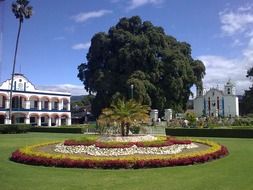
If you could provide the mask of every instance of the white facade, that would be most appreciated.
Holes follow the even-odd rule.
[[[7,80],[0,85],[0,124],[9,124],[22,123],[31,124],[37,126],[52,126],[71,125],[70,99],[71,95],[70,93],[47,91],[37,90],[33,84],[22,74],[15,74],[14,77],[13,89],[12,98],[12,114],[10,119],[9,117],[10,99],[10,95],[11,79]]]
[[[216,88],[211,88],[209,91],[205,92],[198,89],[197,90],[197,95],[195,99],[194,100],[194,111],[197,117],[203,116],[216,117],[220,116],[227,117],[234,117],[239,116],[239,105],[238,98],[235,94],[235,86],[230,80],[225,84],[224,89],[224,91],[220,90]]]

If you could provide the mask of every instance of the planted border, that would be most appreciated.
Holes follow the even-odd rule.
[[[13,161],[26,164],[35,165],[52,166],[56,167],[79,168],[103,168],[107,169],[130,168],[145,168],[162,167],[175,166],[186,165],[190,165],[198,163],[202,163],[223,157],[227,155],[228,151],[226,147],[210,141],[196,140],[191,141],[204,144],[211,146],[206,150],[195,152],[191,152],[181,153],[173,155],[150,155],[148,156],[134,155],[118,157],[79,156],[75,155],[70,155],[55,153],[55,154],[38,151],[39,147],[55,144],[60,142],[54,142],[43,144],[30,146],[17,150],[13,152],[10,159]]]
[[[128,148],[134,146],[132,145],[136,145],[138,147],[160,147],[169,146],[177,144],[188,144],[192,143],[191,140],[181,140],[169,137],[166,137],[164,138],[152,141],[134,142],[105,142],[94,140],[79,140],[81,141],[75,140],[65,140],[64,143],[65,146],[78,146],[80,145],[89,146],[94,144],[96,147],[103,148]]]
[[[166,135],[179,136],[199,137],[216,137],[235,138],[253,138],[253,129],[242,129],[236,128],[226,129],[222,128],[218,129],[194,129],[176,128],[167,128],[165,129]]]

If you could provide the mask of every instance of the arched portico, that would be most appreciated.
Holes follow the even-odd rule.
[[[6,117],[4,113],[0,113],[0,124],[5,124],[5,121]]]
[[[40,122],[41,126],[51,126],[51,117],[50,119],[49,114],[41,114],[40,117]]]
[[[28,123],[26,124],[30,123],[27,121],[27,114],[22,112],[15,112],[17,113],[13,113],[12,116],[12,124],[17,124]]]
[[[61,125],[71,125],[71,119],[68,114],[62,114],[60,118],[61,122]]]
[[[59,118],[60,118],[58,114],[52,114],[51,117],[51,126],[59,126],[60,123]]]
[[[41,105],[39,99],[39,97],[34,95],[29,97],[30,107],[31,110],[40,110],[41,109]]]
[[[59,101],[60,103],[59,98],[55,97],[54,97],[52,98],[51,99],[51,110],[59,110]]]
[[[62,98],[61,100],[62,110],[70,111],[70,102],[68,98]]]
[[[33,113],[29,115],[29,120],[31,125],[36,126],[38,126],[40,117],[39,118],[39,114],[35,113]]]
[[[26,103],[28,98],[24,95],[20,94],[14,94],[12,98],[12,109],[15,110],[19,110],[26,109],[27,107],[27,103]]]
[[[51,108],[50,109],[51,105],[49,105],[50,100],[49,102],[49,97],[45,96],[40,99],[41,101],[41,110],[50,110]]]
[[[2,93],[0,93],[0,109],[5,109],[9,108],[9,100],[7,95]]]

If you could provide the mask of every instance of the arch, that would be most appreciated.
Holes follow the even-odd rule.
[[[4,96],[4,97],[8,98],[8,94],[1,92],[0,91],[0,96]]]
[[[39,103],[39,97],[35,95],[33,95],[29,97],[30,105],[30,109],[34,110],[38,110],[39,108],[38,101]]]
[[[26,102],[28,98],[26,96],[18,94],[14,94],[16,95],[13,95],[12,100],[12,106],[13,110],[18,110],[27,108],[26,107]]]
[[[13,113],[12,114],[12,124],[26,123],[25,122],[25,120],[27,116],[27,114],[23,112],[15,112]]]
[[[59,102],[60,100],[60,98],[58,97],[51,97],[51,101],[55,100]]]
[[[2,93],[0,93],[0,108],[6,108],[6,101],[8,98],[8,96],[6,94]]]
[[[70,116],[68,114],[64,113],[60,115],[61,119],[63,117],[69,118]]]
[[[60,116],[61,121],[61,125],[67,125],[68,123],[68,121],[66,121],[70,118],[68,114],[61,114],[61,118]]]
[[[58,99],[62,100],[60,101],[64,100],[69,101],[69,99],[65,97],[63,97]]]
[[[59,110],[59,106],[60,100],[58,97],[52,97],[51,100],[51,109],[54,110]]]
[[[49,104],[50,98],[46,96],[44,96],[40,98],[41,104],[41,109],[44,110],[49,110]]]
[[[39,114],[37,113],[31,113],[29,116],[30,124],[33,126],[37,126],[39,122]]]
[[[39,113],[31,113],[30,112],[29,117],[34,116],[40,117],[38,116],[40,116]]]
[[[50,116],[48,115],[50,114],[44,113],[40,115],[41,122],[41,126],[48,126]]]
[[[6,116],[6,113],[4,112],[0,112],[0,115],[2,115]]]
[[[29,98],[30,101],[35,99],[38,100],[40,99],[39,96],[35,95],[31,95]]]
[[[15,97],[21,97],[25,99],[26,100],[28,100],[28,97],[23,94],[13,94],[12,98]]]
[[[63,98],[61,99],[62,103],[62,109],[64,110],[68,110],[68,106],[70,102],[69,99],[65,98]]]
[[[51,115],[51,125],[53,126],[57,126],[59,121],[58,121],[60,117],[59,114],[54,113],[54,114]]]
[[[5,115],[1,114],[0,115],[0,124],[5,124]]]
[[[47,96],[43,96],[39,99],[42,101],[45,100],[49,101],[51,99]]]

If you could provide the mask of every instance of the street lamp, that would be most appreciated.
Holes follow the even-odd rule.
[[[134,85],[132,84],[130,85],[131,91],[131,99],[133,99],[133,91]]]

